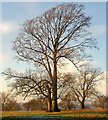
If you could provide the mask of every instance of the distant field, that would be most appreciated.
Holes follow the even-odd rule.
[[[68,111],[54,112],[38,111],[3,111],[2,114],[2,120],[17,120],[15,119],[20,120],[108,120],[108,110],[104,109],[92,109],[94,110],[88,109],[84,109],[86,110],[74,110]]]

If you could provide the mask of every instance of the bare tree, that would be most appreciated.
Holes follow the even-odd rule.
[[[34,71],[29,69],[22,73],[19,73],[15,71],[12,71],[10,68],[8,69],[1,73],[5,75],[6,75],[6,79],[8,80],[8,85],[11,89],[11,91],[14,91],[15,96],[16,95],[22,95],[24,98],[24,100],[28,97],[35,95],[36,96],[45,96],[43,97],[47,98],[48,107],[48,111],[51,111],[51,101],[52,103],[51,98],[51,82],[47,75],[41,71],[41,72]],[[26,106],[28,105],[29,108],[29,104],[28,102]]]
[[[106,108],[107,98],[106,96],[102,95],[99,93],[93,95],[95,95],[95,101],[93,102],[93,106],[96,107]]]
[[[10,96],[9,98],[10,94],[8,92],[7,95],[4,91],[2,94],[1,92],[1,100],[2,106],[2,110],[6,110],[6,107],[10,100]]]
[[[24,72],[19,73],[19,72],[14,71],[9,68],[2,72],[3,75],[6,75],[6,80],[8,80],[8,86],[12,89],[10,90],[15,92],[15,95],[22,95],[24,97],[24,101],[27,97],[34,96],[41,96],[41,95],[45,97],[46,100],[47,98],[47,111],[52,111],[51,108],[52,103],[51,99],[52,100],[51,96],[52,92],[52,87],[51,89],[52,82],[45,72],[44,70],[38,71],[40,70],[33,70],[29,69]],[[64,76],[64,73],[60,72],[64,66],[70,63],[61,63],[64,61],[62,60],[57,64],[59,68],[58,73],[58,80],[57,85],[58,95],[57,99],[60,99],[66,96],[67,94],[68,85],[67,87],[66,85],[67,80],[66,78],[65,80],[66,76]],[[83,54],[84,55],[76,53],[74,58],[76,59],[71,62],[78,66],[79,66],[79,63],[83,62],[86,58],[86,60],[91,56],[87,56],[87,55],[83,53]],[[25,105],[27,108],[27,105],[29,110],[31,104],[27,103]],[[72,77],[67,79],[74,79],[72,75],[71,76]],[[68,76],[66,77],[70,77],[70,76],[66,75]]]
[[[68,90],[72,92],[80,104],[80,109],[83,109],[84,108],[84,104],[87,98],[91,97],[90,96],[95,94],[96,92],[95,93],[96,89],[96,85],[102,80],[103,80],[103,72],[101,72],[101,70],[97,68],[94,68],[90,67],[90,64],[84,64],[80,69],[80,71],[75,75],[74,76],[70,74],[68,75],[66,75],[65,79],[68,79],[66,80],[65,81],[66,86],[69,86]]]
[[[60,102],[59,105],[62,110],[68,110],[75,109],[76,105],[77,101],[76,103],[77,99],[75,98],[76,97],[72,95],[74,94],[68,93],[66,95],[62,97]]]
[[[85,15],[84,10],[84,6],[81,4],[73,3],[70,3],[66,4],[61,4],[47,11],[40,16],[37,17],[24,23],[22,29],[14,42],[13,48],[16,53],[16,55],[17,59],[26,62],[32,62],[35,66],[40,65],[44,67],[48,74],[52,83],[51,82],[52,94],[52,110],[55,111],[59,111],[58,105],[57,102],[57,64],[60,59],[60,58],[65,57],[63,58],[69,59],[69,55],[73,58],[76,52],[77,53],[82,53],[84,52],[86,48],[96,48],[96,42],[88,32],[87,29],[89,26],[91,17]]]
[[[20,109],[18,103],[17,102],[11,94],[9,93],[2,92],[1,95],[2,98],[1,99],[2,110],[5,111],[16,111]]]
[[[28,102],[24,103],[23,104],[26,110],[30,111],[41,110],[46,110],[47,107],[46,102],[47,102],[45,98],[41,97],[40,98],[34,99],[29,100]]]

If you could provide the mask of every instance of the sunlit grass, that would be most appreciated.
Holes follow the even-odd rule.
[[[93,110],[87,109],[83,110],[74,110],[68,111],[54,112],[39,111],[2,111],[2,117],[15,116],[48,116],[51,117],[49,116],[58,117],[100,117],[98,118],[108,117],[108,110],[104,109],[99,109],[101,110],[95,109]]]

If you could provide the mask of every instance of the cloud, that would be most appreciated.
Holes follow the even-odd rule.
[[[3,22],[1,23],[0,24],[0,32],[2,32],[2,34],[8,34],[16,30],[18,30],[19,27],[17,23],[13,22]]]
[[[106,25],[94,25],[96,26],[91,26],[89,29],[89,31],[93,33],[93,36],[98,36],[103,34],[106,33]]]
[[[77,71],[77,70],[73,64],[68,60],[64,58],[62,59],[58,62],[58,71],[62,73],[76,73]]]
[[[99,83],[96,87],[96,88],[101,94],[106,95],[108,93],[106,91],[107,87],[106,89],[107,83],[106,75],[107,73],[105,70],[103,75],[104,79],[100,82]]]

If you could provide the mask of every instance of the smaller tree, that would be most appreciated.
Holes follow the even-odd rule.
[[[93,101],[93,106],[96,107],[106,108],[106,103],[107,97],[103,95],[98,94],[100,95],[96,94],[96,97],[94,103]]]
[[[67,89],[71,92],[72,92],[80,104],[80,109],[84,109],[84,104],[87,98],[88,98],[93,94],[94,94],[96,89],[96,85],[103,79],[103,72],[97,68],[92,68],[89,63],[89,65],[86,64],[82,64],[84,65],[80,66],[79,71],[77,74],[72,77],[71,77],[72,75],[70,74],[65,76],[67,80],[65,84],[67,84],[69,88]]]
[[[31,107],[33,103],[30,102],[32,101],[27,101],[29,102],[23,103],[23,105],[26,111],[30,111],[31,109]],[[36,110],[36,109],[35,108],[35,110]]]
[[[28,111],[42,110],[46,110],[47,108],[47,103],[45,98],[41,97],[40,98],[34,99],[32,99],[27,102],[23,104],[24,108]]]
[[[12,95],[9,94],[11,93],[7,93],[3,92],[2,94],[1,92],[2,100],[1,98],[2,103],[1,101],[2,106],[2,110],[5,111],[15,111],[19,110],[19,106],[17,102]]]
[[[60,108],[64,110],[64,109],[67,110],[75,109],[76,105],[75,103],[76,99],[73,95],[72,97],[72,94],[68,93],[66,95],[62,97],[60,103],[59,104]]]
[[[106,96],[106,108],[108,108],[108,96]]]
[[[10,68],[5,71],[1,73],[5,75],[7,80],[8,80],[8,86],[12,89],[10,90],[15,91],[16,96],[17,95],[21,95],[25,98],[24,99],[28,97],[33,95],[38,96],[44,96],[47,100],[48,107],[48,111],[51,111],[51,102],[52,104],[51,95],[51,85],[52,85],[51,81],[47,75],[46,73],[41,71],[42,72],[37,71],[39,72],[33,70],[29,70],[31,69],[24,71],[26,72],[20,73],[19,73],[15,71],[12,71]],[[28,105],[30,104],[28,103],[27,103]]]

